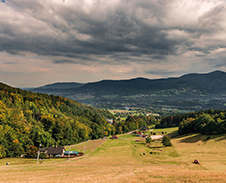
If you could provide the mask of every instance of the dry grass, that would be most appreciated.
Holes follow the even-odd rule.
[[[170,127],[172,128],[168,128],[160,129],[162,128],[158,129],[153,129],[152,133],[153,132],[154,134],[154,131],[157,135],[161,135],[162,133],[163,132],[168,134],[175,133],[178,131],[178,127]]]
[[[173,141],[174,147],[160,148],[158,140],[151,144],[151,149],[142,143],[144,142],[135,143],[134,138],[129,138],[118,140],[108,140],[103,144],[99,143],[99,148],[95,147],[95,151],[92,151],[92,141],[86,142],[86,143],[91,143],[89,155],[81,158],[68,161],[52,162],[45,162],[40,165],[33,164],[19,165],[12,165],[8,166],[4,165],[0,166],[0,182],[72,182],[123,183],[160,182],[226,182],[226,159],[225,150],[226,136],[218,136],[205,142],[206,136],[190,135],[171,140]],[[201,166],[192,163],[195,157],[201,161]],[[151,151],[160,152],[155,154],[150,154]],[[145,153],[147,154],[140,156],[140,153]],[[80,147],[84,147],[84,144],[80,145]],[[86,144],[86,148],[90,147]]]
[[[173,140],[173,144],[175,145],[177,151],[180,155],[181,162],[188,164],[195,159],[197,159],[201,162],[201,166],[203,169],[210,170],[218,171],[219,170],[225,171],[226,169],[226,135],[221,135],[209,136],[210,137],[212,137],[208,140],[206,140],[208,136],[204,136],[197,134],[193,134],[195,135],[191,135],[178,138]]]
[[[66,146],[65,145],[66,150],[69,150],[69,147],[70,147],[73,152],[73,150],[76,151],[81,151],[85,153],[86,154],[87,154],[93,151],[97,148],[101,146],[106,140],[107,139],[100,139],[96,140],[91,140],[77,144],[69,146]]]

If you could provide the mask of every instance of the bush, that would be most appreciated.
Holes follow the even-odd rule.
[[[32,145],[30,145],[28,151],[26,153],[26,157],[29,158],[36,158],[37,156],[38,148]]]
[[[47,154],[43,153],[40,153],[39,158],[42,159],[47,159],[48,157],[47,158]]]
[[[0,146],[0,159],[7,157],[6,156],[6,151],[4,150],[6,150],[1,144]]]
[[[151,143],[152,141],[152,139],[149,135],[146,139],[146,143]]]
[[[172,146],[171,140],[169,136],[164,136],[162,140],[163,145],[166,146]]]
[[[209,136],[203,141],[207,141],[211,139],[211,137]]]

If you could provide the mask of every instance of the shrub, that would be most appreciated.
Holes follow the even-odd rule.
[[[151,143],[152,141],[152,139],[149,135],[146,139],[146,143]]]
[[[209,136],[203,141],[207,141],[211,139],[211,137]]]
[[[0,159],[7,157],[6,156],[6,151],[4,150],[6,150],[1,144],[0,146]]]
[[[172,144],[169,136],[164,136],[162,140],[163,145],[166,146],[172,146]]]
[[[29,158],[33,158],[37,157],[38,148],[32,145],[30,145],[28,151],[26,153],[26,157]]]

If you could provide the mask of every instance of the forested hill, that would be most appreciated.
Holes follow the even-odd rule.
[[[87,140],[88,139],[94,139],[115,133],[115,127],[107,123],[106,118],[113,118],[112,114],[107,111],[100,110],[74,101],[66,98],[51,95],[35,93],[11,87],[7,85],[0,83],[0,158],[18,156],[27,152],[30,146],[34,146],[38,147],[40,143],[44,148],[53,145],[61,145],[72,144]]]
[[[98,82],[88,83],[56,83],[37,88],[32,88],[26,90],[63,96],[99,108],[110,108],[110,109],[127,107],[150,108],[150,107],[161,110],[163,108],[178,109],[188,111],[193,111],[212,108],[217,109],[226,109],[226,99],[225,95],[226,87],[226,73],[221,71],[214,71],[214,72],[203,74],[187,74],[176,78],[154,79],[138,78],[127,80],[103,80]]]
[[[220,94],[225,93],[226,87],[226,73],[221,71],[215,71],[210,73],[204,74],[190,74],[184,75],[180,77],[175,78],[155,79],[138,78],[127,80],[104,80],[97,82],[83,84],[79,83],[57,83],[46,85],[42,87],[36,88],[31,89],[37,92],[43,92],[47,93],[52,92],[57,92],[61,91],[65,93],[88,93],[105,94],[103,95],[110,94],[131,94],[144,93],[144,94],[157,91],[159,92],[162,91],[172,90],[172,89],[180,91],[181,90],[185,90],[185,95],[191,94],[194,89],[195,93],[210,94]]]

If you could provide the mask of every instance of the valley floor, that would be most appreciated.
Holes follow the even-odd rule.
[[[95,146],[95,148],[83,157],[76,159],[56,161],[50,160],[38,165],[34,162],[30,164],[18,165],[0,165],[0,182],[67,182],[115,183],[119,183],[164,182],[226,182],[226,135],[212,136],[207,141],[207,136],[203,136],[196,134],[179,137],[172,139],[173,146],[163,148],[159,140],[152,142],[148,148],[141,139],[128,134],[120,136],[118,140],[101,140],[99,147]],[[193,164],[194,159],[198,159],[202,165]],[[81,145],[88,148],[88,146]],[[92,143],[90,141],[86,143]]]

